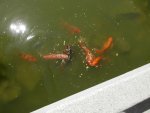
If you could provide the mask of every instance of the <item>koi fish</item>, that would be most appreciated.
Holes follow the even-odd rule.
[[[111,35],[103,45],[102,49],[98,50],[95,50],[96,53],[101,54],[108,50],[112,45],[113,41],[113,37],[112,39]]]
[[[68,59],[69,58],[67,54],[47,54],[49,55],[45,55],[44,54],[43,59],[48,60],[61,59],[61,60],[66,59]]]
[[[102,56],[97,56],[99,57],[93,58],[92,62],[89,63],[91,67],[92,66],[97,66],[98,64],[103,58]]]
[[[54,60],[58,59],[65,60],[70,60],[71,56],[71,47],[69,45],[67,46],[66,47],[62,54],[53,54],[51,53],[47,55],[43,55],[43,59],[48,60]]]
[[[37,60],[38,59],[30,54],[22,53],[20,55],[21,58],[27,61],[32,62],[36,62]]]
[[[74,34],[79,34],[81,31],[79,28],[66,22],[63,22],[62,24],[63,26],[69,33]]]
[[[97,66],[100,61],[102,60],[102,56],[95,57],[92,53],[90,49],[86,47],[86,45],[81,41],[79,41],[79,46],[84,50],[86,57],[86,61],[89,66]]]

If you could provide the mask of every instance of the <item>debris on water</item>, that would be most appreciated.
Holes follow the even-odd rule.
[[[57,48],[53,48],[53,51],[57,50],[55,49]]]
[[[84,11],[83,13],[84,17],[86,17],[86,13]]]
[[[79,76],[80,79],[83,75],[83,74],[82,72]]]
[[[119,22],[116,23],[118,27],[120,24]]]
[[[76,13],[74,13],[74,17],[77,18],[78,16],[78,14]]]
[[[77,38],[76,34],[75,37],[74,35],[75,39]]]
[[[3,34],[6,34],[6,31],[3,31]]]
[[[66,61],[63,59],[61,62],[61,64],[66,64]]]
[[[100,66],[97,66],[99,65],[95,66],[97,68]]]
[[[79,75],[79,79],[80,78],[83,76]]]
[[[14,67],[11,63],[7,64],[12,68],[14,68]]]
[[[59,46],[60,44],[58,42],[56,46]]]
[[[4,17],[4,21],[7,21],[7,17]]]
[[[64,39],[63,43],[64,47],[66,45],[66,41]]]
[[[89,68],[89,66],[86,66],[86,70],[90,69]]]
[[[114,54],[117,56],[119,56],[119,53]]]

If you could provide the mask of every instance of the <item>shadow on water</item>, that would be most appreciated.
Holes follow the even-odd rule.
[[[57,100],[58,97],[59,99],[59,97],[56,85],[55,81],[53,77],[54,74],[53,73],[50,66],[49,65],[51,64],[47,63],[44,63],[44,64],[46,68],[43,73],[43,78],[42,76],[43,81],[42,79],[43,83],[43,84],[45,88],[47,93],[48,93],[49,97],[48,98],[51,103],[53,100],[53,102]]]
[[[3,65],[5,64],[0,63],[0,82],[8,78],[6,77],[5,73],[7,71],[5,66]]]

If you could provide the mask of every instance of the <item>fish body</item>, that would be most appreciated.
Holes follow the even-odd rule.
[[[98,50],[96,50],[96,53],[101,54],[108,50],[112,45],[113,41],[113,38],[110,36],[103,45],[102,49]]]
[[[21,58],[27,61],[32,62],[36,62],[37,60],[37,58],[30,54],[22,53],[20,55]]]
[[[56,59],[60,60],[58,59],[65,60],[70,60],[71,58],[71,52],[72,54],[71,46],[67,45],[64,51],[62,51],[64,52],[59,54],[55,53],[57,54],[53,53],[52,53],[45,55],[41,56],[44,58],[42,59],[49,60],[58,60]]]
[[[83,42],[79,41],[79,46],[84,50],[86,58],[86,61],[89,66],[97,66],[100,61],[102,60],[102,56],[95,57],[92,53],[90,49],[86,47],[86,46]]]
[[[97,56],[99,57],[93,58],[92,62],[89,62],[89,65],[92,66],[97,66],[98,64],[103,58],[102,56]]]
[[[73,25],[66,22],[63,22],[63,26],[69,33],[74,34],[79,34],[81,32],[80,28],[77,27]]]
[[[48,60],[54,60],[59,59],[63,60],[64,59],[68,59],[69,58],[68,55],[64,54],[46,54],[48,55],[43,55],[43,59]]]

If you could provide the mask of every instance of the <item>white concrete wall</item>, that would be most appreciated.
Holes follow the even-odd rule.
[[[141,67],[112,79],[88,89],[66,98],[37,110],[31,113],[115,113],[120,112],[144,100],[150,97],[150,63],[146,65]]]
[[[148,111],[142,112],[145,113],[150,113],[150,110],[146,110]]]

